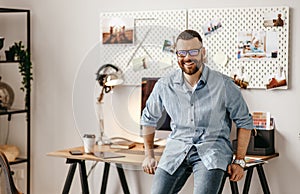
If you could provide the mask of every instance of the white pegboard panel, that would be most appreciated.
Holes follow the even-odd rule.
[[[139,85],[142,77],[159,77],[172,70],[177,68],[177,64],[175,54],[168,52],[163,52],[163,45],[165,40],[173,41],[181,30],[186,29],[187,23],[186,19],[187,15],[186,10],[164,10],[160,11],[151,11],[129,12],[108,12],[100,14],[100,29],[103,18],[130,18],[134,20],[134,44],[101,44],[100,49],[101,63],[103,64],[110,63],[116,65],[122,70],[124,77],[124,85]],[[146,62],[147,68],[138,71],[133,69],[132,60],[146,56]],[[163,69],[158,65],[163,58],[171,58],[173,65]]]
[[[188,28],[196,30],[200,33],[203,38],[204,45],[208,52],[207,57],[209,66],[229,76],[234,69],[244,68],[244,73],[245,73],[251,76],[251,80],[249,84],[248,88],[266,88],[265,81],[270,75],[277,74],[281,67],[285,73],[286,79],[288,81],[288,53],[289,45],[288,47],[289,35],[289,7],[262,7],[260,8],[237,8],[215,9],[192,9],[188,10]],[[261,32],[261,30],[269,34],[266,37],[265,45],[271,42],[278,41],[278,53],[277,58],[272,58],[254,59],[248,58],[245,60],[237,58],[239,32]],[[264,26],[264,18],[270,13],[281,13],[284,24],[282,27]],[[204,36],[203,25],[210,21],[214,21],[215,19],[221,22],[222,27],[217,30],[216,33]],[[215,64],[212,59],[219,51],[225,54],[229,57],[229,62],[225,65]],[[275,33],[276,40],[270,38],[272,33]],[[287,86],[282,88],[286,90]]]

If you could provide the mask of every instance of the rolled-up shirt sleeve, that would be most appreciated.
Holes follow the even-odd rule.
[[[231,80],[227,80],[226,87],[227,88],[226,93],[226,108],[229,113],[230,113],[230,117],[235,123],[237,128],[242,128],[249,129],[249,130],[253,129],[253,123],[252,116],[249,112],[248,107],[243,97],[239,88]]]
[[[140,125],[144,126],[148,126],[157,127],[157,123],[161,116],[164,109],[159,93],[159,92],[161,89],[161,85],[159,81],[155,84],[155,85],[151,93],[146,102],[145,108],[143,109],[141,118],[140,123]]]

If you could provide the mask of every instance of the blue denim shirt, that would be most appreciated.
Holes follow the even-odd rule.
[[[171,118],[171,125],[172,131],[168,137],[165,150],[159,162],[158,166],[172,175],[183,161],[193,145],[197,148],[198,153],[205,166],[209,169],[218,169],[226,170],[229,163],[231,162],[233,153],[230,140],[230,135],[232,122],[233,120],[238,128],[253,129],[253,123],[251,115],[239,89],[234,83],[231,78],[211,69],[204,65],[202,75],[194,92],[190,91],[184,82],[184,77],[180,68],[168,76],[159,79],[147,101],[146,105],[141,118],[141,125],[156,127],[157,122],[161,115],[165,109]]]

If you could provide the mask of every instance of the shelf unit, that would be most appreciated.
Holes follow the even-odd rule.
[[[31,152],[31,107],[30,98],[31,88],[29,83],[25,88],[25,93],[26,97],[25,103],[24,101],[25,108],[21,109],[0,110],[0,116],[7,116],[9,121],[11,117],[11,116],[15,114],[25,114],[26,116],[26,129],[27,127],[26,148],[27,156],[24,158],[18,158],[14,161],[11,161],[10,164],[11,165],[23,163],[27,164],[26,185],[27,194],[30,194],[30,182],[31,170],[30,172],[31,160],[30,158]],[[24,17],[26,17],[26,36],[27,46],[26,44],[30,57],[31,48],[30,44],[31,42],[30,33],[31,35],[30,28],[30,10],[26,9],[4,8],[0,8],[0,18],[3,13],[9,14],[10,13],[24,13]],[[12,61],[14,62],[4,60],[0,60],[0,65],[4,63],[11,63],[18,64],[19,61]],[[32,80],[26,80],[29,82]]]

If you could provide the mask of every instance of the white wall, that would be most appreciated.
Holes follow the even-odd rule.
[[[300,1],[286,0],[267,0],[263,1],[259,0],[246,1],[228,0],[224,1],[214,0],[207,1],[201,0],[172,1],[168,0],[164,1],[156,0],[149,1],[131,0],[117,1],[113,2],[92,0],[88,1],[70,0],[58,1],[60,0],[44,1],[37,0],[11,1],[0,1],[0,7],[11,7],[30,8],[32,12],[32,52],[34,67],[33,71],[34,75],[32,98],[32,186],[32,193],[52,194],[61,192],[67,171],[67,166],[64,159],[45,156],[48,152],[81,144],[80,137],[73,118],[72,101],[72,90],[77,71],[90,50],[98,43],[99,33],[99,12],[177,9],[202,8],[248,7],[250,2],[252,7],[268,6],[281,6],[285,5],[290,7],[290,48],[289,81],[290,89],[285,91],[248,90],[243,92],[251,110],[263,110],[270,111],[275,118],[277,130],[276,135],[276,151],[280,153],[279,158],[273,159],[269,164],[265,165],[265,171],[267,175],[271,192],[275,194],[294,194],[299,190],[300,160],[299,149],[300,140],[298,136],[300,129],[297,122],[300,115],[300,89],[298,85],[300,81],[296,73],[299,69],[298,65],[300,58],[298,54],[300,51],[298,34],[300,33],[300,27],[297,22],[300,18]],[[126,170],[129,186],[132,193],[137,194],[148,194],[152,177],[138,170]],[[105,107],[107,113],[105,123],[115,129],[112,135],[116,136],[122,134],[132,137],[129,133],[121,129],[115,119],[108,103]],[[92,193],[98,193],[101,176],[102,165],[98,165],[95,172],[90,176]],[[113,168],[109,180],[108,193],[122,193],[118,178]],[[262,193],[256,173],[254,173],[254,178],[249,192],[255,194]],[[80,186],[77,173],[74,181],[78,184],[72,186],[72,193],[80,193]],[[182,193],[192,193],[192,179],[190,179]],[[114,97],[115,93],[111,95],[106,95],[105,100],[109,102]],[[125,91],[118,89],[124,99],[129,95]],[[228,184],[224,193],[229,193]]]

